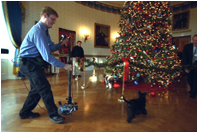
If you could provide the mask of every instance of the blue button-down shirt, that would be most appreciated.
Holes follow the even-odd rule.
[[[51,40],[50,35],[47,36],[46,33],[47,27],[46,29],[45,25],[40,21],[32,27],[25,37],[20,47],[20,51],[19,56],[22,57],[29,57],[33,58],[38,56],[41,55],[44,60],[52,65],[57,67],[62,68],[66,65],[65,64],[61,62],[52,55],[50,53],[60,49],[62,45],[60,44],[62,43],[56,44],[54,44]]]

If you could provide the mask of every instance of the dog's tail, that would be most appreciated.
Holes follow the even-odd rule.
[[[128,103],[130,102],[126,100],[124,96],[123,97],[124,101],[127,103]]]

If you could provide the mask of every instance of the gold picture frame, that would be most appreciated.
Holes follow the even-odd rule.
[[[94,28],[94,47],[99,48],[109,48],[110,46],[110,26],[108,25],[101,24],[95,23]]]

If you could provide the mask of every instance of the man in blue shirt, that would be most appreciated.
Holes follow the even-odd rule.
[[[40,116],[39,113],[33,113],[32,110],[36,107],[41,97],[46,107],[50,121],[52,121],[56,123],[61,123],[66,119],[58,114],[57,111],[57,106],[55,105],[51,87],[45,75],[43,67],[45,67],[45,62],[47,62],[52,65],[61,68],[65,68],[63,69],[72,71],[72,66],[69,64],[65,64],[61,62],[52,55],[50,53],[54,51],[58,50],[62,47],[61,46],[68,42],[68,38],[67,38],[63,40],[58,44],[54,44],[51,40],[50,36],[48,33],[48,29],[52,28],[53,24],[55,24],[58,15],[56,11],[49,7],[44,7],[42,10],[41,14],[41,18],[39,22],[32,27],[25,37],[20,47],[20,61],[19,66],[20,72],[26,76],[30,82],[30,85],[31,89],[21,110],[19,114],[19,118],[23,119],[30,118],[36,118]]]

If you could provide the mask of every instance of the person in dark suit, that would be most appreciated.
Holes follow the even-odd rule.
[[[77,69],[75,65],[76,59],[78,58],[82,59],[80,58],[84,58],[84,51],[82,47],[81,46],[82,42],[80,41],[78,41],[77,44],[77,46],[74,46],[72,50],[71,56],[71,60],[73,63],[73,68],[72,75],[73,73],[73,78],[77,77],[76,76],[80,77],[82,76],[78,74],[79,70],[78,72]]]
[[[184,71],[188,74],[188,82],[191,89],[189,92],[190,94],[190,98],[195,98],[197,95],[197,35],[194,35],[192,39],[192,43],[185,45],[184,47],[182,59],[182,65],[185,66],[193,66],[191,70],[190,70],[187,68],[186,67]]]

